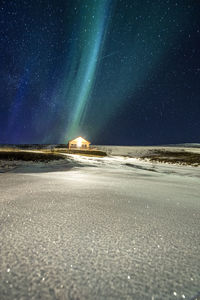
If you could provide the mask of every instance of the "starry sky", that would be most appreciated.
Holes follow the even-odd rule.
[[[0,0],[0,143],[49,143],[67,143],[68,140],[77,136],[82,136],[95,144],[130,145],[152,145],[194,142],[200,142],[200,0],[37,0]]]

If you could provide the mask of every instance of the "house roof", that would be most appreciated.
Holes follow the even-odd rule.
[[[81,137],[78,137],[69,141],[70,142],[74,141],[77,142],[81,140],[82,142],[86,142],[90,144],[92,143],[90,142],[85,139]]]

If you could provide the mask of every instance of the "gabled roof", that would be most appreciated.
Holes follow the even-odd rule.
[[[77,138],[71,140],[68,142],[76,141],[77,142],[81,139],[82,142],[86,142],[92,144],[90,142],[85,139],[81,137],[77,137]]]

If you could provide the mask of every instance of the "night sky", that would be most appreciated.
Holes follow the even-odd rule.
[[[0,143],[67,143],[68,139],[81,135],[95,144],[138,145],[152,145],[191,142],[200,142],[200,0],[192,0],[82,0],[0,0]]]

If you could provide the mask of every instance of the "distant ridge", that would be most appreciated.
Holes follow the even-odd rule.
[[[65,144],[6,144],[0,143],[0,147],[9,147],[14,148],[29,149],[34,148],[38,149],[42,149],[61,148],[67,148],[67,145]],[[179,144],[170,144],[152,145],[131,145],[133,146],[127,145],[94,145],[92,146],[103,147],[147,147],[179,147],[196,148],[200,148],[200,143],[183,143]]]
[[[2,148],[6,148],[6,147],[10,148],[29,149],[43,149],[60,148],[67,148],[67,145],[65,144],[0,144],[1,149]]]
[[[196,148],[200,148],[200,143],[183,143],[181,144],[171,144],[165,145],[163,146],[174,147],[183,147]]]

